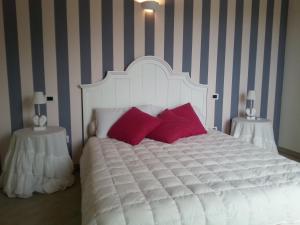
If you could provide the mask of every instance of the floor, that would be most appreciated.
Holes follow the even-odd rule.
[[[291,151],[291,150],[280,147],[278,147],[279,154],[280,154],[292,160],[294,160],[300,162],[300,154],[299,152]]]
[[[0,194],[0,225],[81,225],[81,200],[80,179],[77,173],[75,182],[73,186],[69,188],[64,191],[60,191],[50,195],[44,194],[36,194],[32,197],[27,199],[11,198],[6,197],[1,191]]]
[[[293,156],[289,154],[280,153],[280,155],[281,155],[287,158],[295,161],[300,162],[300,159],[297,157]]]
[[[0,192],[0,225],[81,225],[81,198],[80,179],[77,173],[75,184],[71,187],[64,191],[57,192],[53,194],[49,195],[45,194],[36,194],[32,197],[28,199],[12,199],[8,198]],[[283,155],[293,160],[298,161],[299,159],[289,155]]]

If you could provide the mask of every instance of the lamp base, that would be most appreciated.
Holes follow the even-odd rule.
[[[251,108],[246,108],[246,112],[245,115],[246,113],[246,118],[251,120],[255,120],[256,116],[256,110],[254,108],[250,109]]]
[[[44,126],[34,126],[33,129],[35,131],[45,131],[46,129],[46,127]]]

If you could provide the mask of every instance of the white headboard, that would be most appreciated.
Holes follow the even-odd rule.
[[[202,117],[202,122],[206,124],[207,96],[207,85],[197,84],[190,79],[189,74],[184,72],[178,73],[174,73],[169,64],[163,60],[159,58],[151,56],[143,56],[132,62],[125,71],[109,71],[104,79],[93,84],[80,85],[82,90],[83,112],[83,121],[84,137],[87,138],[87,128],[92,118],[94,108],[99,108],[126,107],[150,104],[167,108],[177,106],[177,105],[189,102],[193,105],[198,107],[201,111]]]

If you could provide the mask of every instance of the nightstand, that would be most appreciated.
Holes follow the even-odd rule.
[[[73,163],[68,152],[65,129],[60,127],[47,127],[46,131],[35,131],[31,128],[27,128],[15,131],[12,135],[9,148],[4,161],[2,174],[0,180],[0,185],[8,197],[17,197],[26,198],[32,196],[32,192],[47,193],[52,193],[59,190],[62,190],[73,184],[74,178],[72,174],[73,170]]]
[[[273,128],[272,121],[265,119],[260,119],[260,118],[253,120],[249,120],[245,118],[241,117],[237,117],[232,120],[231,131],[231,135],[237,138],[239,138],[245,141],[253,144],[259,147],[277,152],[277,147],[274,138]]]

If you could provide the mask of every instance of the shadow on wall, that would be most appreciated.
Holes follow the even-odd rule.
[[[2,169],[2,167],[4,160],[4,156],[5,156],[9,146],[10,135],[5,135],[7,136],[2,136],[0,139],[0,169]]]

